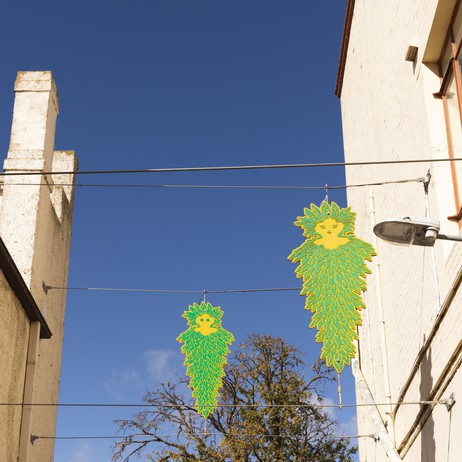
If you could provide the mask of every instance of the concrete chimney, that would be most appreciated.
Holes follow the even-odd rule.
[[[60,373],[66,294],[65,290],[45,291],[46,286],[67,286],[74,191],[74,173],[77,169],[77,160],[73,151],[54,151],[56,121],[59,110],[58,95],[51,71],[38,72],[19,72],[15,84],[15,100],[10,144],[7,158],[4,164],[5,173],[15,174],[4,176],[3,193],[0,204],[0,235],[24,279],[52,332],[52,339],[46,340],[38,338],[39,330],[30,328],[28,364],[25,380],[24,403],[57,403]],[[41,440],[31,443],[31,435],[55,435],[56,407],[32,407],[23,410],[19,461],[24,462],[53,461],[54,440]]]

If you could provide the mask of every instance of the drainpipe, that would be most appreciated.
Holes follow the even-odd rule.
[[[393,412],[391,391],[389,367],[387,343],[386,336],[385,319],[382,292],[381,280],[381,268],[379,254],[373,260],[374,264],[373,273],[375,274],[376,282],[377,303],[379,319],[379,330],[382,359],[384,381],[385,401],[387,404],[387,408],[388,422],[393,441],[395,440],[395,434]],[[372,189],[369,193],[369,216],[372,229],[376,223],[374,197]],[[375,249],[378,249],[378,241],[376,235],[372,232],[372,244]]]
[[[441,300],[439,288],[439,282],[437,265],[435,249],[435,245],[431,247],[433,273],[435,281],[436,295],[436,316],[438,316],[440,312],[441,308]],[[426,209],[426,217],[430,216],[429,188],[431,178],[430,169],[423,181],[425,197]]]
[[[377,409],[376,404],[360,369],[357,359],[352,359],[352,371],[356,382],[356,386],[360,393],[362,398],[362,402],[364,403],[375,426],[378,438],[385,449],[387,457],[393,462],[401,462],[402,460],[393,443],[382,420],[380,413]]]

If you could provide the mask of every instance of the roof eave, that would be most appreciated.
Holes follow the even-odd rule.
[[[40,322],[40,338],[45,339],[51,338],[52,333],[46,321],[36,303],[22,276],[12,258],[2,239],[0,239],[0,268],[11,288],[20,302],[30,321],[36,321]]]
[[[354,9],[355,4],[355,0],[348,0],[345,20],[340,55],[335,88],[335,95],[340,98],[342,90],[344,75],[346,64],[348,49]]]

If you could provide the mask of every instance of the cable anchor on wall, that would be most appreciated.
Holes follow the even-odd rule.
[[[445,404],[448,412],[450,412],[452,408],[456,402],[455,398],[455,394],[453,392],[447,400],[445,400]]]

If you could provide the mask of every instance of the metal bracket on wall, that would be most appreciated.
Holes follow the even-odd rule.
[[[456,402],[455,398],[455,394],[453,392],[448,399],[447,399],[445,404],[448,412],[450,412],[452,408]]]
[[[428,190],[431,179],[431,177],[430,168],[427,172],[426,176],[423,179],[422,177],[422,182],[424,186],[425,194],[428,195]]]

